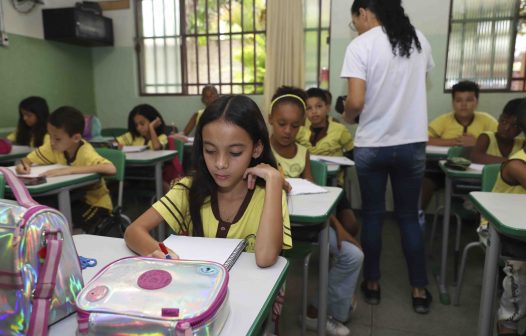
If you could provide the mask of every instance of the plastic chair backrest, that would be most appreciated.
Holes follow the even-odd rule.
[[[449,149],[447,155],[448,158],[459,157],[470,159],[471,149],[473,148],[469,147],[454,146]]]
[[[314,181],[315,184],[322,186],[326,186],[327,182],[327,166],[325,163],[318,161],[312,160],[310,161],[311,167],[311,171]]]
[[[107,180],[115,180],[120,182],[124,180],[125,164],[126,156],[122,151],[114,149],[104,148],[96,148],[96,150],[99,154],[113,163],[116,168],[116,175],[106,177]]]
[[[501,164],[489,164],[484,166],[482,173],[482,191],[489,192],[491,192],[494,186],[497,179],[498,175],[500,172]]]
[[[177,139],[174,139],[175,143],[175,147],[177,151],[177,154],[179,158],[179,160],[182,166],[183,162],[184,148],[184,144],[181,140]]]
[[[4,198],[5,186],[5,180],[3,176],[4,175],[0,175],[0,198]]]
[[[103,128],[101,131],[101,135],[107,137],[116,137],[120,136],[128,131],[127,128]]]

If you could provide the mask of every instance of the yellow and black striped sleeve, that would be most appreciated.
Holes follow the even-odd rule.
[[[55,153],[52,149],[50,142],[47,142],[33,151],[26,156],[32,163],[42,165],[48,165],[58,163],[57,158]]]

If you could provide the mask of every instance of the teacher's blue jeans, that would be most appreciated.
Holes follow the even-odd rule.
[[[362,202],[362,217],[363,225],[361,237],[364,254],[364,279],[368,281],[378,281],[380,277],[380,257],[382,245],[382,228],[385,209],[385,197],[387,178],[390,178],[393,192],[395,215],[398,222],[401,235],[402,246],[408,268],[410,284],[413,287],[422,288],[428,285],[426,270],[424,241],[422,231],[418,223],[418,206],[420,190],[425,167],[425,142],[382,147],[354,147],[354,158],[360,187]]]

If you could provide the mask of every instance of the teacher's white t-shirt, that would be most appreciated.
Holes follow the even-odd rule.
[[[347,47],[341,74],[341,78],[358,78],[366,81],[365,104],[361,113],[355,140],[355,147],[381,147],[428,141],[427,123],[426,74],[434,65],[429,43],[425,37],[420,31],[416,30],[422,49],[419,53],[414,43],[410,58],[394,55],[387,35],[380,25],[356,37]]]

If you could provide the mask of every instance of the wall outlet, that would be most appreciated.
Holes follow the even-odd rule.
[[[0,31],[0,46],[8,47],[7,46],[9,45],[9,41],[7,33],[3,31]]]

